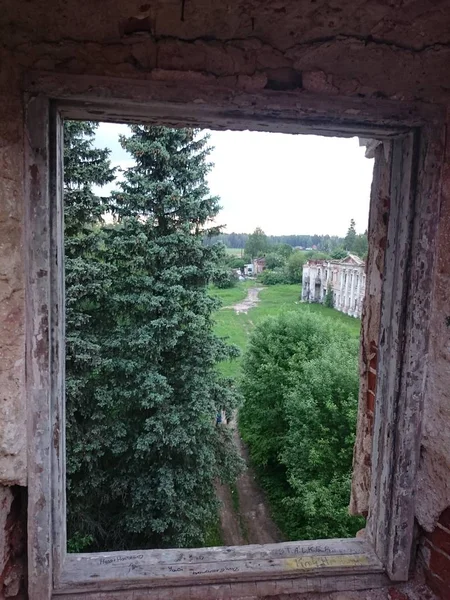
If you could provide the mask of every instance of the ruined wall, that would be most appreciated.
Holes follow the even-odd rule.
[[[390,154],[390,143],[377,145],[375,153],[374,173],[372,185],[368,232],[369,244],[366,272],[366,294],[363,307],[361,335],[360,366],[360,382],[358,412],[357,438],[355,443],[353,465],[353,476],[350,507],[352,513],[367,516],[371,476],[371,460],[373,436],[379,333],[382,286],[389,214]]]
[[[431,308],[432,312],[431,335],[429,353],[429,371],[427,382],[424,421],[422,436],[421,458],[418,481],[416,513],[418,521],[426,531],[422,541],[422,559],[426,566],[427,579],[431,587],[444,598],[450,598],[450,144],[447,137],[446,158],[442,181],[441,202],[437,242],[436,273]]]
[[[435,100],[450,97],[450,90],[446,83],[450,53],[450,32],[447,0],[430,3],[425,0],[391,3],[380,0],[362,0],[355,6],[354,0],[344,0],[338,3],[321,0],[237,0],[231,3],[214,0],[130,0],[126,2],[112,1],[108,3],[59,0],[37,0],[24,6],[14,0],[3,0],[0,18],[3,44],[13,50],[18,60],[28,68],[65,72],[116,75],[146,79],[177,79],[201,81],[248,89],[311,89],[330,94]]]
[[[0,243],[0,423],[0,485],[26,486],[24,367],[24,325],[23,170],[23,109],[21,87],[22,76],[31,69],[73,74],[93,74],[161,81],[203,82],[211,86],[245,91],[272,90],[291,90],[293,105],[301,101],[301,91],[308,90],[319,94],[450,103],[450,83],[447,70],[450,62],[450,12],[448,0],[391,3],[377,0],[331,2],[322,0],[237,0],[229,4],[218,0],[172,0],[112,2],[63,0],[37,0],[27,3],[3,0],[0,21]],[[424,436],[417,501],[417,522],[429,533],[422,552],[430,582],[436,574],[440,586],[445,576],[431,550],[447,548],[436,530],[436,524],[450,504],[450,341],[449,296],[450,272],[450,155],[443,184],[435,286],[432,305],[432,331],[425,402]],[[0,520],[0,583],[11,597],[21,593],[8,575],[14,571],[14,581],[21,581],[20,569],[24,556],[23,544],[11,542],[11,535],[23,540],[23,510],[12,509],[19,487],[0,488],[2,515],[10,515]],[[354,461],[361,474],[355,478],[354,507],[364,511],[364,495],[370,473],[370,443],[360,438]],[[372,380],[367,379],[364,400],[366,411],[359,416],[367,421],[362,428],[370,428]],[[368,357],[376,357],[373,330],[366,335]]]
[[[26,437],[24,425],[25,399],[23,390],[24,374],[24,258],[22,241],[23,231],[23,144],[22,101],[20,92],[18,73],[13,69],[2,69],[0,80],[0,270],[0,424],[0,480],[8,484],[17,484],[24,485],[26,481]]]
[[[0,486],[0,599],[6,598],[19,600],[26,597],[25,591],[26,587],[26,489],[19,486],[8,487]]]
[[[23,390],[24,378],[24,262],[23,241],[23,114],[18,71],[11,60],[3,63],[0,75],[0,598],[20,598],[24,591],[26,532],[25,524],[26,496],[24,486],[27,480],[26,463],[25,395]]]

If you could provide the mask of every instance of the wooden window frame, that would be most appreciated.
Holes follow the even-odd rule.
[[[28,548],[30,600],[71,599],[140,600],[215,599],[308,592],[324,592],[365,589],[408,579],[413,557],[415,481],[418,467],[429,319],[428,307],[432,280],[435,231],[438,211],[440,168],[444,113],[440,108],[391,101],[317,96],[304,92],[246,92],[208,86],[88,76],[66,76],[32,72],[25,83],[25,241],[27,250],[26,323],[26,388],[28,419]],[[246,129],[381,139],[392,154],[390,182],[390,213],[383,285],[370,501],[366,538],[291,542],[258,546],[76,554],[65,552],[64,317],[62,120],[67,118],[119,122],[161,123],[227,129]]]

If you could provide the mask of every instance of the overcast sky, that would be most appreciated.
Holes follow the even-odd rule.
[[[357,138],[348,139],[256,132],[212,131],[209,143],[214,149],[209,157],[214,166],[209,176],[209,183],[212,194],[220,196],[222,209],[217,222],[224,225],[226,232],[251,232],[259,226],[268,234],[276,235],[291,234],[316,234],[345,235],[351,218],[355,219],[357,232],[362,233],[367,227],[370,189],[374,161],[364,158],[364,148],[360,147]],[[124,168],[132,164],[129,156],[118,143],[118,133],[128,133],[128,128],[124,125],[101,123],[97,131],[96,146],[111,148],[111,162]]]

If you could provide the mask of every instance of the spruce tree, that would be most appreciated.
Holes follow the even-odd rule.
[[[120,549],[202,545],[207,527],[218,515],[213,483],[218,479],[231,482],[239,471],[240,461],[227,428],[215,426],[216,413],[221,409],[232,412],[237,404],[238,396],[232,383],[219,375],[216,364],[234,352],[213,334],[213,315],[218,303],[208,295],[207,285],[220,267],[222,245],[204,246],[203,237],[218,233],[212,222],[219,209],[218,199],[210,196],[206,181],[209,168],[207,141],[197,130],[133,125],[131,137],[121,137],[121,143],[135,161],[135,165],[126,170],[118,191],[112,195],[111,209],[115,218],[115,224],[102,227],[102,244],[99,250],[108,280],[107,293],[100,295],[96,334],[98,355],[94,371],[96,385],[89,388],[90,419],[81,418],[84,430],[79,429],[79,446],[89,439],[89,461],[72,472],[72,484],[82,497],[87,514],[80,517],[77,532],[79,538],[93,537],[88,549]]]
[[[103,302],[109,288],[111,271],[104,259],[104,243],[101,226],[103,216],[109,209],[110,199],[95,195],[93,185],[102,186],[114,180],[115,175],[108,158],[109,150],[94,148],[93,143],[97,124],[89,122],[65,121],[64,126],[64,218],[65,242],[66,343],[66,390],[67,486],[69,550],[81,550],[94,540],[95,533],[90,525],[95,522],[89,497],[91,484],[97,485],[99,473],[96,468],[96,458],[100,455],[106,419],[102,423],[95,420],[96,407],[93,401],[99,381],[98,372],[101,359],[101,319]]]
[[[355,219],[351,219],[349,228],[348,229],[346,236],[344,240],[344,247],[346,251],[352,252],[354,248],[356,237],[356,224],[354,220]]]

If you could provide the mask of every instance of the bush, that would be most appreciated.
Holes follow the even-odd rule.
[[[285,259],[289,258],[289,256],[293,253],[293,249],[292,246],[286,243],[278,243],[280,244],[276,244],[272,245],[271,250],[275,253],[282,256]]]
[[[326,295],[325,296],[325,300],[324,304],[329,308],[334,308],[334,301],[333,292],[330,284],[328,284],[327,289]]]
[[[270,285],[285,284],[290,282],[286,274],[283,270],[265,270],[260,274],[258,278],[260,282],[264,285]]]
[[[272,270],[280,268],[284,266],[286,262],[285,258],[279,254],[275,253],[271,253],[266,255],[265,260],[265,264],[267,269]]]
[[[224,270],[218,273],[215,277],[213,283],[220,289],[225,289],[232,288],[236,286],[238,281],[238,276],[233,270],[227,269],[229,270]]]
[[[243,269],[246,263],[245,262],[243,258],[233,256],[228,258],[227,262],[228,266],[232,269]]]
[[[242,436],[249,446],[251,458],[270,499],[273,514],[279,525],[289,539],[310,539],[324,537],[352,536],[362,525],[362,519],[348,516],[352,454],[355,435],[358,389],[357,342],[335,322],[312,313],[288,313],[264,321],[255,328],[243,364],[244,376],[242,383],[244,402],[239,414],[239,425]]]
[[[293,284],[302,282],[303,270],[303,266],[307,259],[303,252],[298,251],[292,253],[289,258],[287,262],[286,269],[286,275],[288,282]]]
[[[331,258],[335,260],[340,260],[344,258],[348,255],[348,252],[343,248],[341,247],[337,247],[331,254]]]

